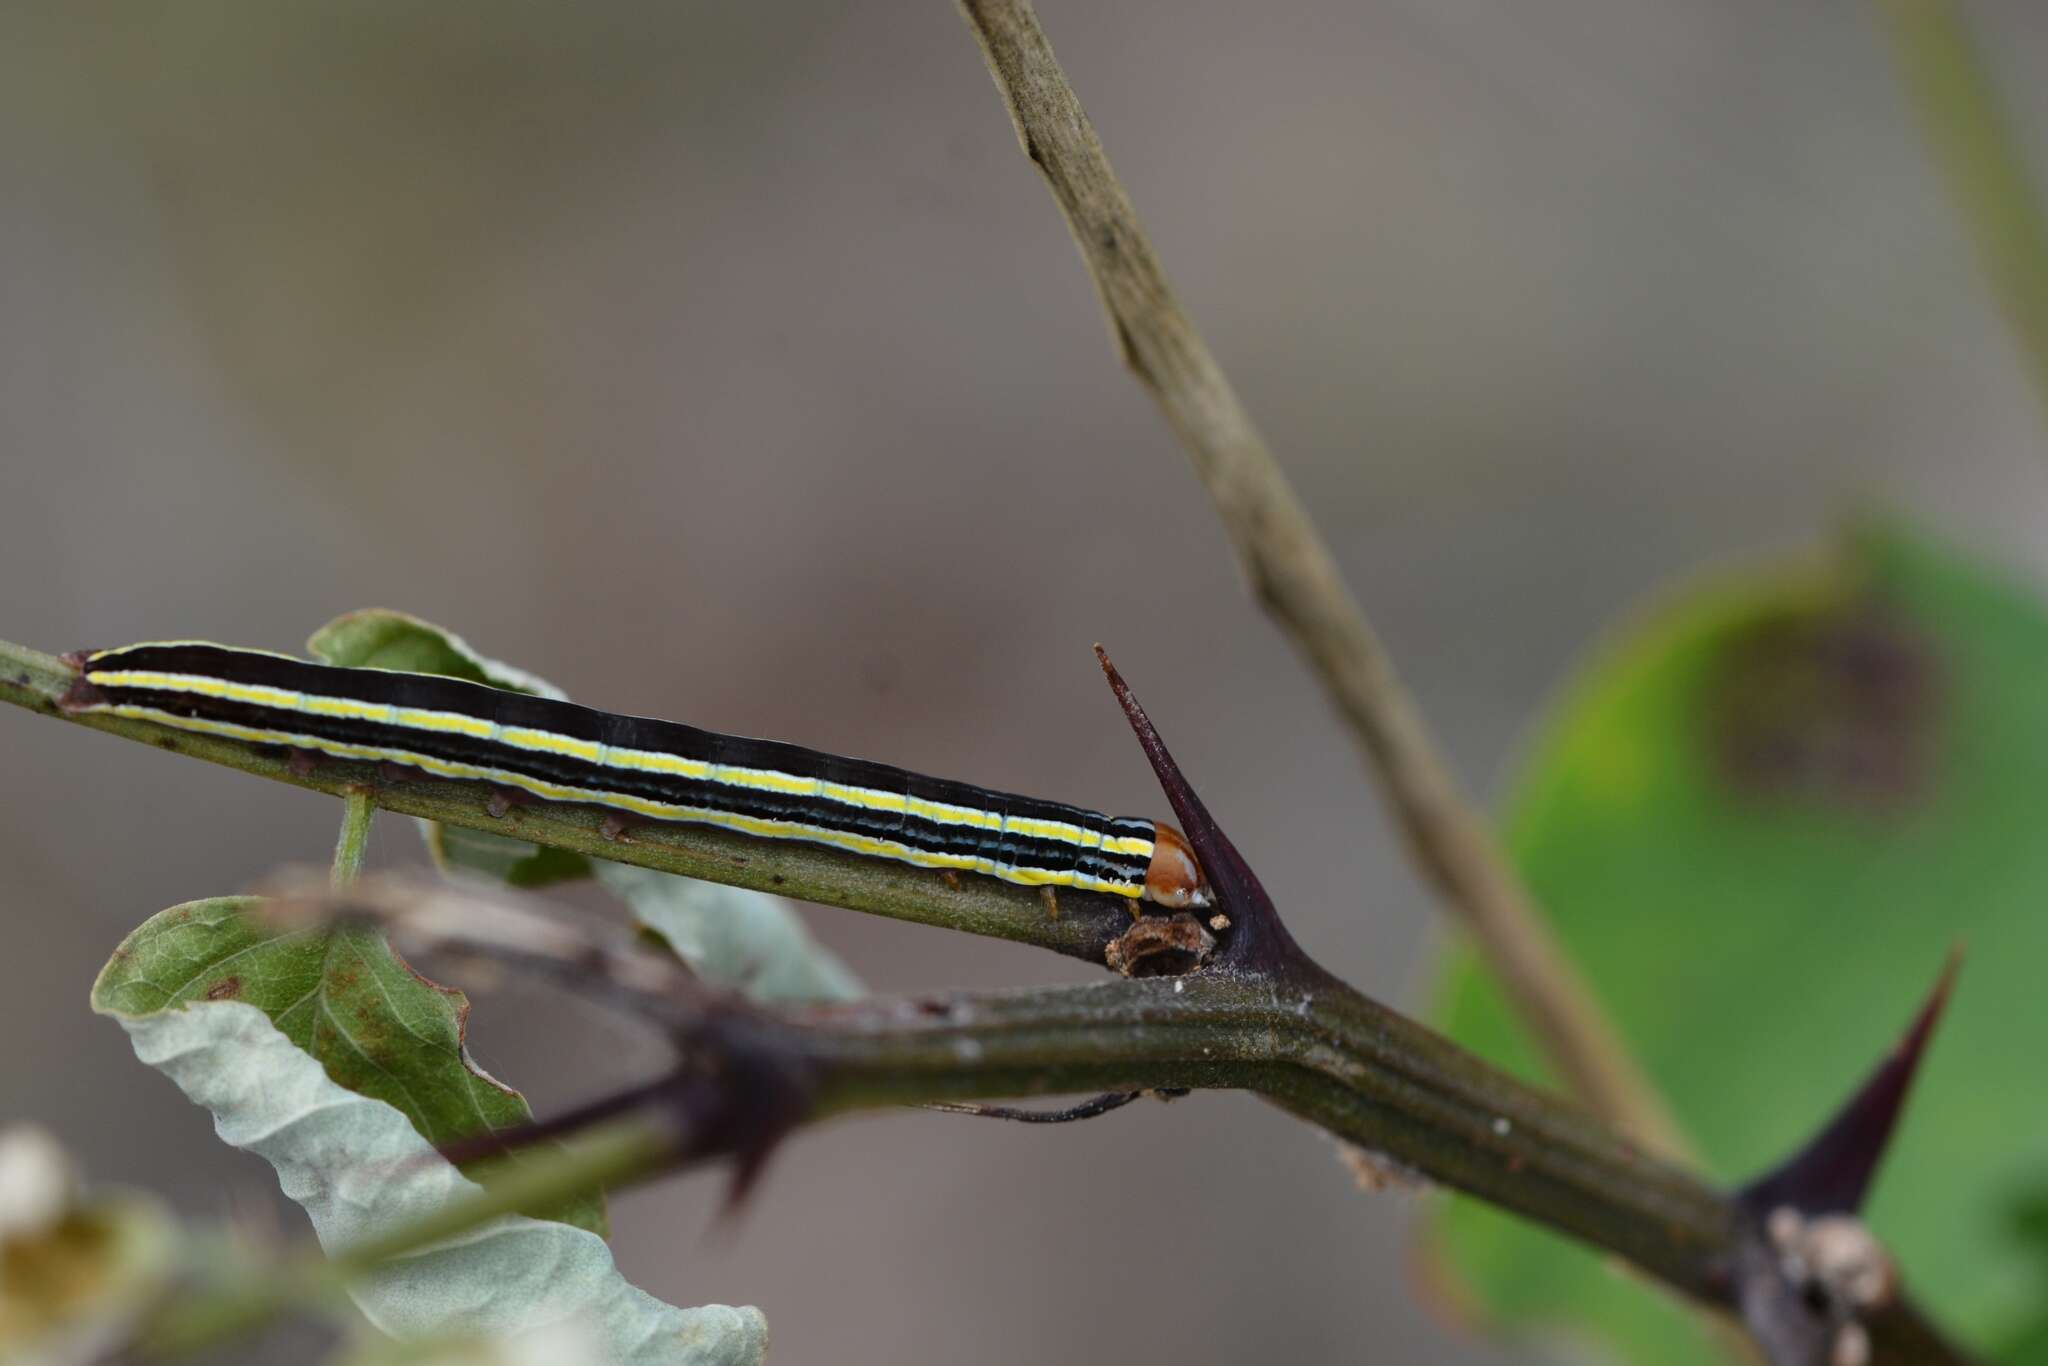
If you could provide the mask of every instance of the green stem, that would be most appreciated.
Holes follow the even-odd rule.
[[[1730,1197],[1624,1139],[1583,1111],[1507,1075],[1422,1026],[1326,976],[1301,986],[1212,968],[1183,977],[934,999],[907,1010],[904,1002],[871,999],[809,1011],[780,1042],[815,1065],[821,1086],[812,1120],[883,1105],[1027,1095],[1185,1088],[1247,1089],[1339,1138],[1396,1159],[1429,1178],[1607,1250],[1695,1302],[1732,1314],[1730,1268],[1748,1222]],[[1965,1360],[1901,1295],[1869,1319],[1871,1366],[1956,1365]],[[1173,1199],[1176,1193],[1142,1190],[1140,1198]]]
[[[339,796],[360,792],[375,807],[676,874],[1031,945],[1100,965],[1111,942],[1129,928],[1128,902],[1116,897],[1063,892],[1055,919],[1036,890],[974,876],[948,882],[942,874],[795,842],[766,842],[703,826],[649,825],[614,838],[597,810],[567,806],[497,807],[483,786],[390,774],[374,766],[324,759],[312,766],[295,765],[277,749],[183,731],[148,722],[65,710],[59,704],[77,674],[64,660],[0,640],[0,702],[265,778]]]
[[[353,885],[362,870],[375,809],[369,791],[352,787],[343,793],[344,811],[332,865],[331,884],[337,891]]]
[[[2048,222],[2023,149],[2000,101],[1996,87],[1958,7],[1950,0],[1881,0],[1902,80],[1912,96],[1926,137],[1994,293],[2022,349],[2041,402],[2048,406]]]

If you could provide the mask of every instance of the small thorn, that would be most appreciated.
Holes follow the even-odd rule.
[[[1284,965],[1306,971],[1309,965],[1250,866],[1219,827],[1167,749],[1157,731],[1101,645],[1095,645],[1095,654],[1214,893],[1216,912],[1235,928],[1220,958],[1239,965],[1274,969]]]
[[[668,1083],[664,1080],[623,1090],[545,1120],[535,1120],[512,1127],[481,1132],[438,1146],[439,1155],[458,1167],[486,1158],[507,1156],[540,1143],[577,1136],[592,1127],[655,1104],[661,1099]]]
[[[1960,950],[1952,950],[1937,983],[1900,1041],[1812,1140],[1780,1166],[1740,1190],[1738,1199],[1761,1219],[1779,1208],[1790,1208],[1806,1216],[1854,1213],[1861,1205],[1895,1129],[1924,1051],[1947,1001],[1960,961]]]

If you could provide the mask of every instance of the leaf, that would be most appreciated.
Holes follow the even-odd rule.
[[[378,1339],[329,1362],[329,1366],[610,1366],[599,1343],[578,1325],[567,1323],[508,1337],[489,1337],[478,1335],[449,1336],[410,1340]]]
[[[411,615],[386,609],[363,609],[336,618],[314,632],[308,642],[309,652],[325,663],[344,667],[373,668],[449,676],[519,692],[566,701],[566,693],[537,675],[482,655],[452,632]]]
[[[1895,1038],[1947,951],[1960,940],[1969,950],[1954,997],[1866,1211],[1915,1293],[1944,1325],[1971,1341],[2000,1341],[2020,1332],[2048,1290],[2048,1275],[2008,1213],[2028,1193],[2048,1189],[2048,1096],[2033,1056],[2048,1027],[2040,967],[2048,959],[2048,842],[2040,835],[2048,772],[2048,616],[2035,596],[1892,528],[1865,528],[1825,562],[1774,566],[1687,589],[1597,654],[1542,724],[1508,808],[1507,844],[1536,896],[1718,1179],[1732,1185],[1768,1170],[1812,1133]],[[1717,1360],[1693,1316],[1605,1266],[1600,1258],[1467,1200],[1438,1207],[1427,1240],[1448,1295],[1520,1331],[1574,1332],[1626,1360],[1686,1364]],[[1434,1016],[1455,1039],[1529,1077],[1545,1077],[1533,1048],[1468,948],[1445,964]]]
[[[325,663],[345,667],[372,668],[441,675],[560,700],[567,695],[543,678],[480,654],[454,633],[410,615],[386,609],[365,609],[340,616],[314,632],[308,642],[309,652]],[[421,821],[420,827],[434,861],[443,871],[463,870],[529,889],[591,876],[591,861],[580,854],[485,832]]]
[[[656,933],[708,983],[735,987],[761,1001],[823,1001],[851,999],[863,993],[860,982],[835,954],[817,942],[796,912],[785,901],[754,891],[680,877],[629,865],[601,861],[597,866],[598,881],[628,903],[637,918]]]
[[[597,877],[707,981],[739,987],[762,1000],[845,1000],[863,991],[853,974],[812,936],[795,910],[777,897],[598,860]],[[564,700],[566,695],[535,675],[483,656],[451,632],[400,612],[374,609],[348,613],[316,631],[308,645],[316,656],[332,664],[444,674]],[[473,830],[422,822],[430,852],[443,871],[463,870],[527,889],[590,876],[594,863],[580,855]]]
[[[323,1247],[330,1252],[411,1223],[479,1189],[437,1155],[404,1113],[382,1101],[342,1088],[262,1011],[244,1001],[199,1001],[177,1008],[118,1014],[139,1059],[167,1075],[191,1100],[212,1112],[219,1137],[272,1163],[284,1193],[305,1209]],[[509,1215],[420,1252],[389,1262],[351,1285],[351,1297],[373,1325],[399,1338],[458,1335],[513,1339],[571,1324],[601,1341],[605,1360],[625,1366],[754,1366],[765,1352],[766,1325],[757,1309],[712,1305],[684,1310],[664,1304],[625,1282],[600,1236],[562,1223]]]
[[[526,891],[591,877],[594,862],[580,853],[468,828],[421,820],[418,824],[434,864],[444,872],[473,874]]]
[[[174,1011],[196,1001],[242,1001],[259,1010],[292,1042],[318,1062],[336,1085],[397,1107],[428,1143],[438,1146],[486,1130],[512,1129],[532,1119],[523,1097],[474,1066],[464,1043],[468,1004],[462,993],[419,977],[373,930],[321,926],[276,933],[252,913],[261,903],[255,898],[227,897],[189,903],[160,912],[130,934],[116,950],[92,989],[93,1009],[128,1020]],[[563,1219],[601,1234],[606,1229],[602,1199],[594,1194],[557,1213]]]

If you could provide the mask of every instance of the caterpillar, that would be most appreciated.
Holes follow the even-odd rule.
[[[1170,825],[1010,794],[778,742],[727,735],[671,721],[624,715],[443,676],[318,664],[274,653],[192,640],[132,645],[71,655],[81,672],[62,704],[68,711],[116,715],[180,729],[351,760],[400,764],[435,777],[514,789],[547,801],[602,807],[644,820],[717,826],[762,839],[804,841],[925,868],[973,873],[1023,885],[1104,893],[1179,909],[1209,905],[1209,888],[1186,838]]]

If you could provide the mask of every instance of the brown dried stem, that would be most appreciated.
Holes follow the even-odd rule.
[[[1257,598],[1306,658],[1363,751],[1421,869],[1470,929],[1494,971],[1570,1086],[1593,1109],[1662,1152],[1682,1154],[1683,1141],[1662,1100],[1623,1049],[1585,982],[1560,949],[1437,745],[1284,475],[1210,351],[1178,303],[1128,198],[1027,0],[959,0],[1026,154],[1041,171],[1072,232],[1108,316],[1122,361],[1154,397],[1214,501]]]

